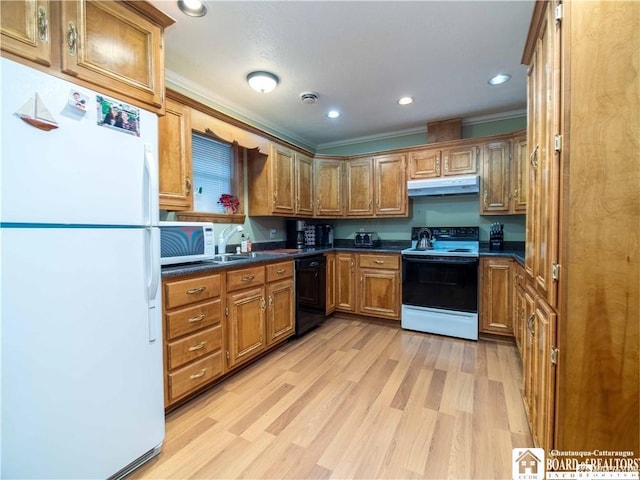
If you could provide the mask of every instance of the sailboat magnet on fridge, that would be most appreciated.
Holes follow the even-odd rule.
[[[58,124],[53,117],[38,94],[36,92],[35,96],[30,98],[15,114],[25,122],[41,130],[48,131],[58,128]]]

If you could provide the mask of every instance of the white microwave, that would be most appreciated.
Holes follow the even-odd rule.
[[[197,262],[210,259],[215,255],[214,226],[212,222],[183,222],[159,221],[160,235],[161,265],[171,265],[175,264]]]

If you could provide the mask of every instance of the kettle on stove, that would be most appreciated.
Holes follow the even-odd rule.
[[[418,242],[416,246],[416,250],[427,250],[433,248],[432,244],[433,240],[432,232],[428,228],[424,228],[420,233]]]

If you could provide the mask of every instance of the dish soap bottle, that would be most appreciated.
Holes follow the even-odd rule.
[[[241,241],[240,248],[242,253],[247,253],[248,251],[248,243],[246,239],[244,234],[242,234],[241,237]]]
[[[247,248],[247,252],[251,252],[252,250],[252,243],[248,235],[247,236],[246,244]]]

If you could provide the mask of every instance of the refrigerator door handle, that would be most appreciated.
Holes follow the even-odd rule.
[[[160,280],[159,243],[159,228],[149,227],[145,229],[145,255],[148,303],[149,341],[154,342],[157,338],[158,321],[159,301],[158,289]]]
[[[159,221],[158,200],[159,195],[158,176],[155,166],[156,164],[151,144],[144,144],[144,183],[143,187],[144,217],[144,222],[145,226],[157,226]]]

